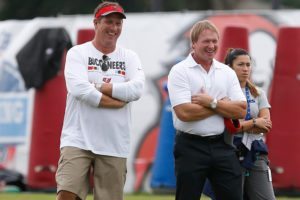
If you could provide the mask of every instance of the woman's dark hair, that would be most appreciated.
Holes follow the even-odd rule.
[[[247,51],[241,48],[229,48],[227,51],[224,61],[225,64],[232,68],[233,68],[233,62],[238,56],[245,55],[249,56],[251,60],[251,57]],[[251,94],[255,97],[259,96],[259,92],[257,88],[254,83],[253,83],[248,79],[246,83],[246,85],[250,90]]]

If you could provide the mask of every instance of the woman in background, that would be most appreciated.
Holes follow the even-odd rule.
[[[264,140],[264,134],[268,133],[272,127],[272,123],[270,117],[270,105],[264,91],[255,86],[250,80],[250,76],[252,68],[250,55],[246,50],[238,48],[234,49],[230,48],[227,53],[225,59],[225,64],[231,67],[236,73],[240,83],[240,85],[247,99],[247,113],[245,119],[240,122],[240,127],[237,134],[234,137],[234,144],[237,149],[239,159],[244,173],[243,180],[243,186],[244,200],[275,200],[275,197],[272,183],[271,172],[269,167],[268,150]],[[213,199],[216,199],[210,188],[209,182],[206,182],[204,193],[205,194]]]

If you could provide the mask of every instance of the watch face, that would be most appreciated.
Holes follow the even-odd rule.
[[[213,109],[215,109],[217,106],[217,100],[215,99],[210,103],[210,107]]]
[[[216,108],[216,104],[214,103],[212,103],[211,106],[211,108],[215,109]]]

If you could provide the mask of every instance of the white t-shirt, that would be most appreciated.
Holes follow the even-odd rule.
[[[120,157],[127,157],[129,153],[130,139],[131,115],[131,104],[129,103],[122,108],[116,109],[97,107],[103,94],[95,89],[95,83],[107,82],[113,84],[112,96],[117,99],[128,102],[137,100],[141,97],[144,86],[145,79],[140,60],[135,52],[118,46],[113,53],[107,54],[109,58],[108,62],[109,68],[105,73],[101,69],[102,57],[103,53],[96,49],[90,41],[83,44],[75,46],[68,51],[66,59],[65,70],[65,75],[67,90],[68,91],[64,121],[61,138],[61,148],[65,146],[72,146],[91,151],[96,154]]]
[[[259,95],[256,97],[253,96],[249,90],[249,97],[250,97],[249,101],[250,109],[250,114],[251,118],[257,118],[260,110],[266,108],[271,108],[271,106],[268,101],[267,97],[265,93],[261,88],[257,88]],[[243,144],[250,150],[251,150],[251,146],[253,141],[256,140],[265,139],[265,138],[263,133],[259,134],[255,133],[244,132],[242,135],[243,138],[242,139]],[[245,88],[242,88],[243,91],[246,97],[246,92]]]
[[[219,100],[225,97],[227,97],[233,100],[237,100],[246,101],[245,97],[241,89],[236,73],[229,67],[213,59],[213,63],[208,73],[202,66],[196,63],[190,53],[189,56],[184,60],[172,67],[168,77],[168,87],[169,95],[172,107],[185,103],[191,103],[191,96],[198,93],[203,90],[210,96]],[[174,127],[178,130],[194,134],[205,136],[216,135],[222,133],[224,130],[224,118],[217,114],[202,120],[199,120],[191,122],[184,122],[178,119],[173,110],[173,119]]]

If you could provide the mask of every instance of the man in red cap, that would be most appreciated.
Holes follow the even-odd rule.
[[[67,54],[65,68],[65,74],[66,84],[68,92],[64,123],[62,130],[60,148],[61,152],[56,175],[57,189],[57,200],[85,200],[89,190],[89,183],[90,169],[93,168],[92,173],[94,180],[94,189],[93,191],[95,200],[123,200],[123,192],[126,176],[126,160],[129,154],[129,150],[131,119],[131,102],[138,100],[141,96],[143,91],[145,79],[140,60],[136,53],[128,49],[118,46],[117,42],[122,30],[123,21],[126,17],[123,9],[117,2],[105,2],[99,4],[94,13],[94,21],[95,35],[93,40],[80,45],[77,45],[70,49]]]

